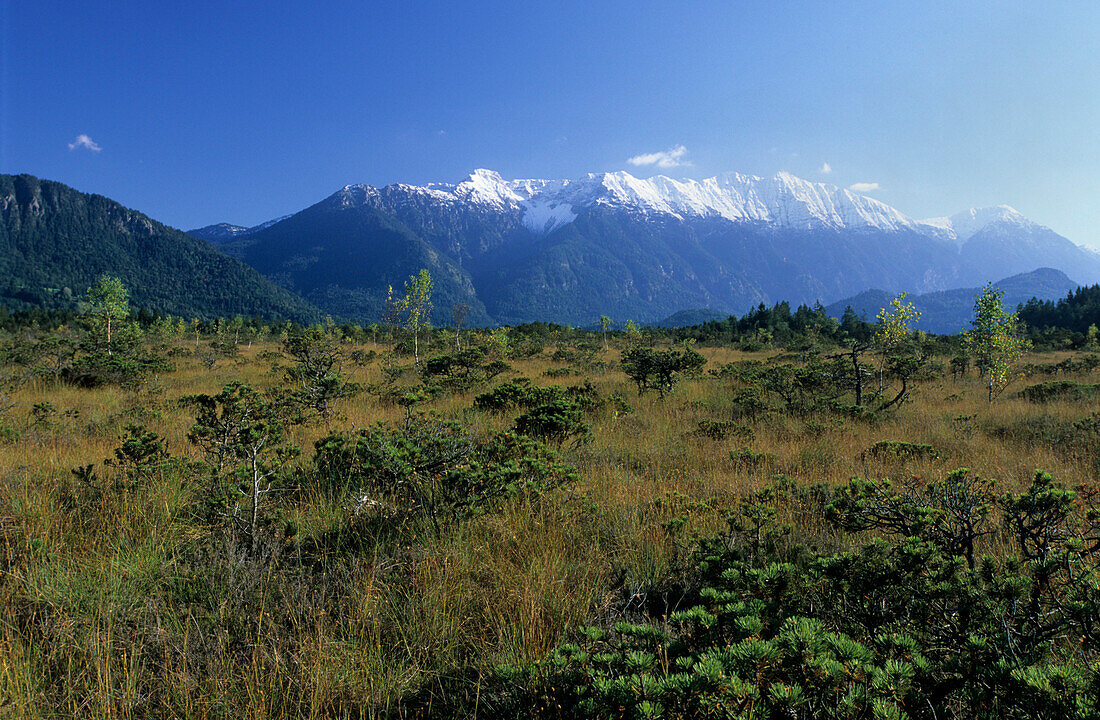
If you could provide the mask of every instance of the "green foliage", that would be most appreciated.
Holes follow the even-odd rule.
[[[294,397],[300,405],[327,420],[333,416],[335,403],[341,399],[353,396],[362,390],[361,386],[347,380],[342,371],[342,367],[347,358],[342,339],[330,320],[326,325],[308,328],[299,333],[287,337],[283,344],[283,351],[296,362],[285,370],[287,380],[295,386]]]
[[[565,396],[555,396],[535,405],[515,420],[515,429],[517,433],[560,444],[570,438],[584,439],[590,436],[590,429],[584,418],[584,410],[579,402],[573,398]]]
[[[512,369],[510,364],[500,359],[487,360],[488,354],[483,347],[474,345],[452,353],[433,356],[426,361],[421,370],[423,377],[431,379],[437,379],[448,388],[454,390],[467,390]]]
[[[907,293],[902,292],[892,300],[889,308],[885,308],[878,314],[874,342],[886,351],[888,351],[910,339],[915,323],[918,322],[921,314],[912,303],[903,303]]]
[[[966,346],[986,380],[989,402],[999,395],[1013,379],[1012,372],[1014,364],[1031,345],[1021,336],[1017,314],[1006,312],[1002,304],[1004,292],[988,284],[975,299],[975,315],[971,329],[965,335]]]
[[[31,410],[31,415],[33,420],[33,424],[37,427],[47,429],[51,427],[58,412],[56,407],[51,402],[43,401],[44,402],[35,403]]]
[[[1095,396],[1100,389],[1100,385],[1093,385],[1080,383],[1073,381],[1063,380],[1039,383],[1025,388],[1019,392],[1020,396],[1033,403],[1044,403],[1062,400],[1071,401],[1081,401]]]
[[[427,376],[445,376],[449,378],[467,378],[478,375],[484,372],[483,365],[487,355],[484,349],[478,346],[471,346],[452,354],[438,355],[428,359],[424,364],[423,373]]]
[[[1100,317],[1100,285],[1078,287],[1065,297],[1057,301],[1045,301],[1034,298],[1026,303],[1020,308],[1019,317],[1038,341],[1045,337],[1049,341],[1051,333],[1072,333],[1087,342],[1089,327],[1097,322]]]
[[[675,340],[691,339],[710,344],[731,344],[747,351],[758,351],[771,344],[792,348],[805,344],[840,345],[853,341],[868,342],[874,333],[875,325],[862,320],[849,308],[840,322],[830,316],[826,309],[819,304],[812,306],[801,305],[793,311],[789,302],[780,302],[769,308],[762,303],[741,317],[730,315],[727,319],[708,321],[696,326],[679,328],[667,331]]]
[[[267,520],[267,509],[271,495],[280,490],[279,483],[285,463],[297,454],[297,448],[286,442],[286,431],[293,412],[293,402],[283,394],[264,394],[242,382],[231,382],[215,395],[202,394],[183,397],[180,403],[195,410],[195,419],[187,438],[204,452],[211,479],[207,500],[217,516],[229,522],[254,550],[258,547],[262,522]]]
[[[1094,372],[1100,365],[1100,357],[1094,353],[1087,353],[1082,356],[1065,358],[1056,363],[1030,363],[1023,366],[1022,371],[1026,376],[1066,374],[1086,374]]]
[[[360,504],[368,499],[385,507],[392,517],[402,522],[426,517],[437,529],[447,522],[486,512],[508,498],[521,494],[535,496],[576,479],[574,469],[560,462],[554,452],[534,439],[505,432],[485,438],[475,438],[458,423],[423,417],[413,418],[400,430],[379,425],[350,434],[332,434],[316,442],[311,482],[338,492],[353,494]]]
[[[151,374],[170,370],[171,366],[163,357],[141,345],[141,331],[137,323],[130,319],[127,288],[116,278],[104,274],[88,292],[86,303],[86,330],[79,339],[79,355],[76,338],[64,331],[47,334],[32,341],[17,344],[9,349],[16,359],[56,378],[62,378],[84,387],[94,387],[107,384],[129,385],[139,382]]]
[[[147,484],[154,474],[159,471],[168,463],[170,456],[161,437],[143,425],[130,423],[125,427],[121,445],[114,450],[114,457],[103,461],[106,466],[119,468],[124,474],[131,488]]]
[[[903,304],[904,292],[891,301],[891,307],[882,311],[878,317],[878,324],[873,342],[880,356],[876,396],[881,398],[876,411],[880,412],[907,402],[911,389],[911,382],[927,374],[932,350],[921,341],[921,334],[915,334],[911,327],[919,319],[920,314],[911,303]],[[853,372],[859,372],[857,356]],[[857,353],[853,345],[853,354]]]
[[[316,309],[299,297],[264,278],[260,273],[206,243],[101,196],[81,193],[62,184],[25,175],[0,175],[0,196],[15,199],[0,218],[0,302],[12,309],[36,307],[75,312],[80,293],[105,273],[121,281],[132,292],[131,305],[155,312],[202,318],[230,317],[236,314],[311,321],[318,316]]]
[[[104,352],[93,352],[79,356],[61,373],[62,377],[82,387],[94,387],[111,384],[124,385],[133,384],[153,374],[170,370],[171,366],[165,358],[146,350],[136,349],[132,352],[108,354]]]
[[[387,305],[390,324],[402,326],[412,334],[415,363],[419,366],[419,341],[421,331],[429,325],[432,312],[432,300],[433,280],[427,268],[422,268],[417,275],[410,277],[405,283],[403,297],[394,297],[392,287],[388,289]]]
[[[688,604],[662,621],[614,622],[605,627],[581,628],[543,662],[523,668],[501,667],[479,686],[479,715],[503,718],[747,718],[751,717],[844,718],[971,718],[1094,717],[1100,706],[1100,678],[1093,662],[1100,644],[1092,619],[1100,606],[1094,548],[1081,540],[1095,537],[1095,515],[1083,510],[1076,493],[1059,488],[1042,472],[1025,493],[994,496],[986,483],[961,469],[942,482],[919,488],[855,481],[837,497],[835,518],[846,528],[878,527],[897,534],[892,542],[876,540],[850,551],[834,553],[791,548],[789,537],[773,529],[778,505],[792,490],[784,482],[746,499],[731,519],[729,536],[699,543],[695,584],[685,589]],[[1016,544],[1020,557],[967,564],[964,523],[947,532],[948,517],[969,518],[981,534],[996,528],[994,509]]]
[[[480,410],[495,412],[502,412],[530,405],[532,395],[539,391],[527,378],[518,378],[512,381],[502,384],[491,390],[476,396],[474,402],[475,407]]]
[[[705,358],[688,345],[678,349],[660,351],[645,347],[635,347],[624,354],[621,367],[624,373],[636,383],[640,396],[648,389],[657,390],[662,398],[673,389],[675,385],[683,375],[700,371],[706,364]]]
[[[705,419],[698,422],[697,427],[693,434],[715,440],[723,440],[731,436],[750,440],[754,433],[750,427],[732,420],[718,420]]]
[[[734,392],[734,398],[742,416],[752,419],[775,412],[790,416],[803,417],[824,413],[847,415],[862,412],[860,405],[850,405],[845,402],[846,395],[854,389],[847,362],[840,356],[823,361],[814,358],[804,364],[776,363],[765,364],[757,362],[745,363],[728,373],[736,382],[745,386]]]
[[[540,405],[569,400],[585,411],[593,410],[601,406],[603,402],[594,386],[586,381],[583,385],[578,385],[566,387],[558,386],[541,387],[532,384],[529,378],[520,377],[475,397],[474,406],[480,410],[494,412],[503,412],[520,408],[531,409]]]
[[[113,353],[118,338],[113,335],[112,330],[120,334],[119,322],[130,316],[129,299],[129,292],[119,278],[104,274],[98,278],[95,285],[89,288],[85,299],[89,321],[89,339],[96,350],[104,350],[109,355]]]
[[[868,449],[867,454],[875,458],[891,460],[907,460],[920,459],[935,460],[941,457],[940,453],[930,444],[885,440],[877,442]]]
[[[918,537],[934,545],[952,556],[963,556],[972,570],[976,564],[976,540],[992,532],[988,520],[995,496],[993,482],[970,476],[968,469],[963,468],[950,473],[946,479],[927,482],[916,476],[895,484],[888,480],[852,480],[844,492],[839,494],[828,509],[831,519],[846,530],[857,531],[875,528],[906,537]]]
[[[755,472],[764,468],[770,463],[774,462],[775,456],[765,452],[753,450],[746,446],[728,453],[733,466],[737,470],[747,472]]]

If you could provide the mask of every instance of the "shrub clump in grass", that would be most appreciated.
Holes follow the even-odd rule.
[[[940,453],[930,444],[888,440],[876,442],[863,454],[877,459],[902,462],[921,459],[936,460],[941,457]]]
[[[389,509],[400,524],[425,517],[438,530],[444,523],[483,513],[505,499],[522,494],[535,496],[576,479],[575,469],[559,460],[557,454],[538,440],[513,433],[501,433],[477,439],[459,423],[415,416],[400,429],[380,424],[351,434],[337,433],[318,440],[307,482],[333,490],[367,497]]]
[[[516,419],[515,428],[517,433],[560,444],[571,437],[579,441],[590,437],[590,426],[585,422],[583,408],[575,399],[568,397],[552,397],[546,402],[536,405]]]
[[[661,398],[671,391],[682,376],[699,372],[706,364],[705,358],[688,345],[679,348],[660,351],[644,347],[631,349],[624,356],[622,364],[623,372],[635,382],[640,396],[648,389],[657,390]]]
[[[697,427],[693,432],[694,435],[715,440],[723,440],[730,436],[745,439],[751,439],[754,431],[746,425],[730,420],[718,421],[709,419],[705,419],[698,422]]]
[[[537,406],[567,400],[573,402],[585,411],[596,410],[605,403],[594,386],[589,382],[579,385],[564,387],[557,386],[543,387],[533,385],[529,378],[521,377],[476,396],[473,405],[479,410],[494,412],[502,412],[522,408],[531,409]]]
[[[1058,380],[1039,383],[1020,390],[1020,396],[1032,403],[1046,403],[1056,401],[1081,401],[1095,396],[1100,389],[1100,385],[1093,385],[1064,380]]]
[[[758,471],[775,462],[776,458],[773,454],[761,451],[755,451],[746,446],[739,449],[729,452],[729,457],[736,469],[744,471]]]

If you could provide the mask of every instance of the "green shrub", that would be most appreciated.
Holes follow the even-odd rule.
[[[523,407],[527,402],[532,389],[529,378],[518,378],[510,382],[504,383],[489,391],[476,396],[474,402],[475,407],[480,410],[494,412],[503,412]]]
[[[734,421],[718,421],[705,419],[698,422],[695,435],[716,440],[722,440],[732,436],[744,439],[751,439],[753,431],[750,427]]]
[[[595,387],[587,381],[582,385],[566,387],[555,386],[543,387],[533,385],[528,378],[518,378],[475,397],[474,404],[477,409],[485,411],[500,412],[522,408],[531,409],[540,405],[571,402],[584,411],[594,410],[602,406],[604,402]]]
[[[347,380],[342,370],[343,364],[347,358],[342,340],[331,320],[326,326],[308,328],[300,333],[287,337],[283,344],[283,352],[294,360],[294,364],[285,369],[286,378],[295,388],[293,397],[304,408],[327,420],[335,413],[335,403],[341,399],[351,397],[362,390],[362,386]]]
[[[678,380],[684,375],[700,371],[706,364],[705,358],[691,347],[686,346],[679,349],[660,351],[644,347],[633,348],[624,355],[622,363],[622,371],[635,382],[640,395],[650,389],[657,390],[662,398],[673,389]]]
[[[864,452],[864,455],[883,460],[904,461],[920,459],[935,460],[941,458],[940,454],[932,445],[928,444],[885,440],[877,442]]]
[[[734,451],[730,451],[729,456],[735,469],[746,471],[758,471],[775,462],[775,456],[766,452],[757,452],[746,446]]]
[[[1020,396],[1032,403],[1043,403],[1057,401],[1081,401],[1095,396],[1100,386],[1086,384],[1065,380],[1042,382],[1020,390]]]
[[[77,385],[88,388],[111,384],[124,385],[135,383],[152,374],[169,371],[172,367],[163,357],[151,352],[117,353],[111,354],[101,351],[97,351],[79,357],[61,374],[65,379]]]
[[[555,397],[546,402],[535,406],[517,418],[515,424],[515,432],[560,444],[570,438],[582,439],[589,436],[590,428],[584,420],[584,411],[577,401],[568,397]]]
[[[877,539],[845,552],[825,552],[773,542],[777,502],[785,496],[782,488],[761,492],[743,502],[726,538],[701,540],[695,553],[696,575],[684,592],[685,605],[662,621],[610,622],[600,627],[583,627],[542,662],[479,676],[476,695],[446,688],[447,698],[433,697],[439,717],[461,715],[477,703],[479,715],[498,718],[812,718],[817,719],[884,718],[934,720],[941,718],[1093,718],[1100,709],[1100,671],[1094,662],[1100,643],[1094,619],[1100,608],[1095,548],[1079,541],[1097,529],[1091,504],[1100,490],[1083,496],[1058,487],[1041,472],[1026,492],[997,496],[989,483],[960,469],[944,480],[919,487],[856,480],[837,495],[833,514],[842,527],[884,529],[892,540]],[[981,536],[1003,526],[1019,556],[968,564],[966,537]]]
[[[383,505],[401,522],[427,517],[435,527],[489,510],[502,500],[520,494],[537,495],[575,479],[574,469],[560,462],[553,451],[530,437],[506,433],[476,439],[458,423],[414,416],[403,428],[396,429],[380,424],[353,434],[332,434],[316,442],[312,468],[306,481],[332,491],[369,498]]]

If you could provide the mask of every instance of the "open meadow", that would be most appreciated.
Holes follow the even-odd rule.
[[[565,702],[552,684],[556,672],[594,678],[595,692],[568,701],[598,717],[705,717],[705,710],[677,702],[667,686],[609,700],[618,656],[637,678],[674,675],[669,645],[658,651],[604,649],[603,671],[585,669],[597,654],[578,649],[578,628],[656,628],[682,640],[691,621],[702,631],[714,622],[675,616],[703,603],[707,558],[719,546],[739,562],[811,567],[805,555],[843,553],[878,538],[916,536],[933,545],[944,535],[926,529],[956,511],[959,487],[981,496],[965,510],[976,524],[968,557],[995,564],[1020,555],[1004,494],[1027,491],[1039,469],[1067,489],[1093,484],[1099,459],[1095,365],[1080,352],[1032,353],[1015,366],[1018,377],[993,403],[974,369],[952,374],[942,356],[911,377],[904,400],[878,413],[853,410],[847,383],[826,375],[828,353],[695,345],[706,361],[641,394],[623,369],[631,338],[551,329],[536,337],[469,331],[464,358],[446,333],[423,349],[419,374],[406,347],[368,337],[334,344],[339,391],[317,412],[280,413],[276,394],[263,409],[245,395],[217,397],[232,382],[263,392],[307,386],[285,341],[266,339],[203,356],[210,340],[175,339],[158,348],[170,365],[129,382],[85,387],[38,372],[6,395],[0,476],[0,713],[7,717],[225,718],[518,716]],[[846,493],[851,478],[887,479],[942,515],[904,525],[905,501],[874,515],[866,498],[888,506],[889,492]],[[1074,620],[1040,639],[1059,663],[1091,664],[1095,639]],[[1081,490],[1065,510],[1082,524],[1046,525],[1051,544],[1076,533],[1080,567],[1093,568],[1087,494]],[[968,690],[944,692],[942,708],[1003,707]],[[775,679],[769,702],[788,702],[804,717],[830,717],[781,694],[797,682]],[[891,655],[914,688],[934,652],[922,660]],[[717,717],[750,717],[757,700],[735,708],[727,693]],[[868,353],[868,387],[895,384]],[[970,468],[970,483],[936,493],[957,468]],[[898,682],[892,707],[921,718]],[[1095,579],[1082,592],[1055,605],[1095,601]],[[1062,383],[1024,397],[1020,390],[1051,380]],[[822,632],[854,632],[826,616]],[[762,640],[779,634],[760,628],[747,634]],[[645,340],[665,353],[668,340]],[[962,560],[950,572],[968,576]],[[788,367],[787,380],[768,371]]]

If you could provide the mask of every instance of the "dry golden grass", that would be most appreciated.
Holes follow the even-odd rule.
[[[514,372],[545,384],[572,384],[588,378],[604,397],[617,393],[634,407],[630,414],[601,410],[591,417],[592,441],[563,452],[581,473],[577,484],[536,500],[518,500],[436,536],[417,537],[401,552],[366,551],[342,561],[335,575],[256,573],[203,595],[187,585],[196,573],[186,554],[212,532],[188,514],[202,483],[181,473],[165,473],[139,493],[107,497],[94,514],[72,512],[63,506],[72,468],[109,458],[126,423],[140,421],[162,436],[175,456],[198,459],[186,436],[192,419],[177,401],[186,394],[215,392],[232,379],[270,388],[281,380],[261,354],[273,346],[258,345],[209,371],[190,358],[176,358],[177,368],[136,391],[108,388],[85,390],[37,381],[20,388],[10,419],[21,439],[0,446],[0,568],[0,715],[14,717],[371,717],[397,711],[402,696],[461,667],[524,663],[540,658],[574,626],[608,617],[624,600],[661,584],[683,545],[661,525],[680,515],[687,521],[682,537],[721,530],[727,508],[780,472],[803,484],[839,484],[854,476],[943,476],[959,466],[1018,488],[1040,467],[1068,486],[1091,479],[1097,458],[1043,443],[998,436],[994,429],[1074,421],[1100,411],[1100,401],[1035,405],[1015,396],[1021,381],[991,406],[975,377],[926,381],[899,412],[871,423],[775,418],[754,423],[752,439],[711,440],[693,433],[701,420],[729,420],[729,382],[707,377],[684,381],[667,399],[637,395],[630,380],[615,369],[550,380],[542,373],[559,365],[543,357],[513,362]],[[401,422],[405,410],[363,394],[340,405],[341,420],[294,429],[307,461],[314,441],[332,429]],[[338,527],[347,517],[338,499],[307,491],[285,512],[298,526],[316,534]],[[472,392],[447,396],[422,408],[462,419],[477,434],[507,428],[512,417],[471,412]],[[871,458],[864,452],[881,439],[930,443],[942,457],[901,464]],[[59,410],[50,427],[36,427],[28,412],[39,402],[50,402]],[[382,378],[378,363],[347,368],[356,382],[377,384]],[[734,350],[703,348],[712,368],[747,356]],[[730,456],[745,448],[765,455],[761,467],[746,468]],[[254,589],[247,604],[233,605],[236,582]],[[819,526],[795,528],[809,538],[827,532]],[[1028,359],[1046,364],[1063,358],[1048,355]],[[793,511],[779,522],[804,521]]]

